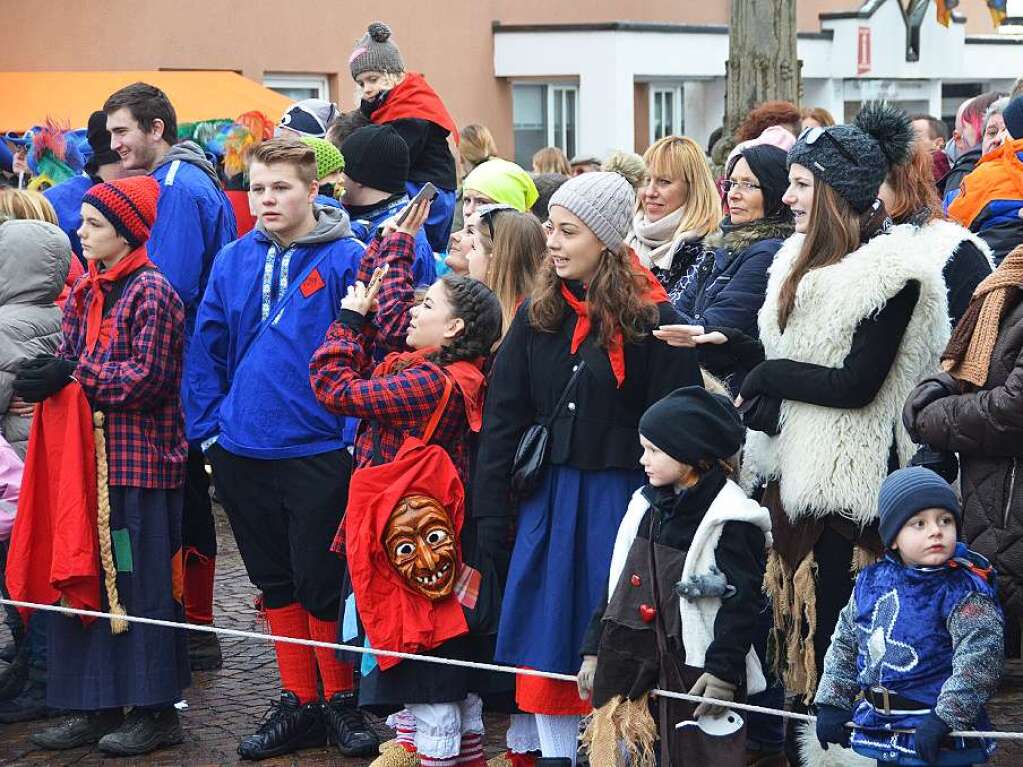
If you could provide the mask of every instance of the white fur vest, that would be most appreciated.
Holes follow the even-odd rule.
[[[791,520],[838,513],[862,525],[877,517],[877,495],[888,470],[889,453],[894,436],[901,466],[913,455],[914,447],[900,420],[903,404],[918,380],[935,369],[949,336],[946,289],[941,271],[950,251],[936,252],[935,232],[902,225],[868,242],[836,264],[808,271],[797,287],[796,301],[783,334],[778,323],[779,292],[799,253],[804,236],[798,233],[786,240],[770,268],[766,299],[759,313],[759,328],[767,359],[787,359],[839,368],[851,349],[854,332],[861,321],[878,313],[910,280],[920,283],[920,294],[893,365],[874,400],[863,408],[846,410],[784,400],[781,407],[780,433],[776,438],[755,430],[748,433],[743,470],[748,479],[779,479],[782,503]]]
[[[697,528],[689,547],[683,564],[682,579],[708,574],[716,565],[716,548],[725,524],[731,521],[747,522],[756,526],[764,533],[768,548],[772,543],[770,517],[768,511],[749,498],[737,484],[728,479],[715,497]],[[715,596],[691,600],[679,597],[685,664],[699,668],[703,668],[706,652],[714,638],[714,626],[721,599]],[[650,505],[640,487],[634,494],[616,536],[609,575],[608,594],[613,595],[624,572],[626,559],[636,537],[641,523]],[[766,689],[766,682],[759,659],[751,646],[746,656],[746,682],[748,694],[755,694]]]

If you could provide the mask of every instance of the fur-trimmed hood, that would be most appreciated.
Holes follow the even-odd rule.
[[[723,228],[708,235],[704,241],[704,247],[709,250],[716,250],[722,247],[733,253],[743,250],[760,241],[771,239],[785,240],[794,233],[794,224],[790,221],[783,221],[775,219],[762,219],[745,225],[727,226],[727,218],[722,222]]]

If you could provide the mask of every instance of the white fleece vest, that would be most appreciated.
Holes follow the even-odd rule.
[[[768,511],[747,497],[741,488],[729,479],[709,507],[697,528],[683,564],[682,578],[708,574],[716,562],[716,548],[725,524],[732,521],[745,522],[755,525],[765,533],[767,547],[772,544],[770,517]],[[714,622],[721,603],[721,598],[704,598],[692,601],[679,597],[683,645],[686,664],[698,668],[704,667],[706,652],[714,637]],[[617,534],[613,551],[608,586],[609,600],[622,577],[626,560],[649,504],[641,489],[634,493]],[[751,646],[746,657],[746,673],[747,693],[751,695],[766,690],[766,682],[759,659]],[[665,588],[672,588],[675,584],[665,584]]]
[[[877,495],[888,470],[889,451],[894,435],[901,465],[905,465],[915,449],[900,420],[903,406],[914,385],[925,375],[935,371],[949,335],[946,289],[941,273],[950,251],[938,252],[940,241],[952,242],[953,232],[944,227],[918,229],[905,224],[868,242],[836,264],[809,271],[798,285],[795,304],[783,334],[778,325],[779,291],[802,245],[804,234],[795,234],[786,240],[770,268],[765,302],[759,313],[759,328],[767,359],[782,358],[839,368],[851,349],[854,332],[862,320],[874,315],[911,280],[920,283],[920,294],[894,363],[874,400],[864,408],[847,410],[784,400],[781,407],[781,433],[774,437],[755,431],[748,432],[743,466],[745,480],[780,479],[781,500],[790,519],[839,513],[862,525],[877,517]]]

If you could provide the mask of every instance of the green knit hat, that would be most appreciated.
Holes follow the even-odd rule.
[[[314,150],[317,169],[317,179],[321,180],[334,172],[345,170],[345,161],[343,155],[337,147],[326,139],[315,137],[301,137],[300,140]]]

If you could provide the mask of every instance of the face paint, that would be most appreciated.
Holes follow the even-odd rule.
[[[433,601],[448,597],[454,589],[456,556],[455,533],[447,511],[434,498],[413,494],[402,499],[392,513],[384,530],[383,541],[386,553],[392,565],[414,591]]]

